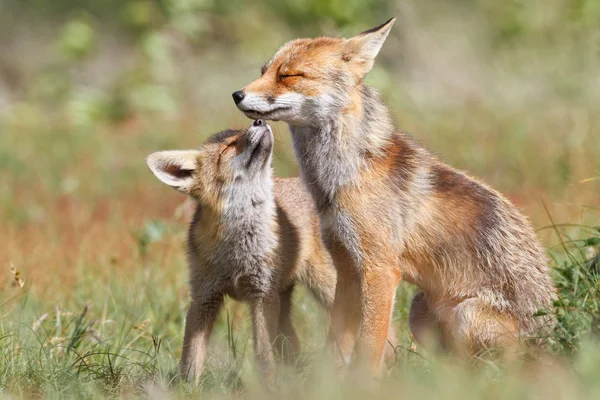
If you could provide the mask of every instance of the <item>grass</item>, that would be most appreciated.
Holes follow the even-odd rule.
[[[216,130],[249,124],[233,106],[229,94],[256,77],[263,62],[286,40],[297,34],[271,11],[258,19],[254,10],[242,19],[220,14],[220,24],[234,21],[237,28],[202,44],[200,51],[177,35],[175,22],[151,31],[159,57],[145,54],[147,47],[115,42],[109,31],[92,58],[67,65],[48,38],[49,26],[23,23],[32,31],[11,30],[9,17],[1,25],[15,39],[6,45],[9,62],[23,62],[14,71],[23,73],[21,95],[0,100],[0,183],[0,398],[233,398],[264,398],[254,369],[247,309],[228,301],[212,337],[207,371],[200,389],[179,381],[177,374],[188,294],[184,243],[190,208],[181,196],[159,184],[145,166],[144,157],[157,150],[195,147]],[[303,345],[300,370],[282,370],[282,381],[286,382],[273,397],[339,399],[438,397],[467,399],[492,398],[598,398],[600,391],[600,267],[596,257],[600,244],[600,192],[599,89],[600,53],[593,51],[599,33],[593,18],[573,22],[576,3],[597,11],[591,0],[506,3],[465,1],[390,2],[399,19],[367,81],[381,91],[399,126],[452,165],[464,169],[502,191],[528,215],[547,249],[560,298],[552,310],[559,320],[542,358],[506,368],[491,363],[468,367],[453,360],[428,354],[414,344],[406,326],[412,286],[399,286],[394,321],[398,336],[397,358],[375,394],[367,391],[355,378],[340,383],[320,357],[325,337],[326,317],[304,291],[297,293],[293,319]],[[277,140],[273,167],[279,176],[299,175],[285,125],[274,124]],[[132,101],[125,113],[118,102],[112,113],[93,108],[112,96],[110,85],[94,87],[98,69],[114,77],[123,69],[125,82],[119,94]],[[161,100],[173,106],[165,114],[153,103],[136,109],[138,103]],[[140,68],[151,86],[127,82]],[[345,34],[368,26],[346,25]],[[43,53],[46,69],[35,70]],[[171,43],[174,54],[158,46]],[[340,33],[324,22],[322,29]]]
[[[176,368],[182,341],[182,329],[187,303],[184,261],[180,251],[169,244],[171,235],[181,237],[183,226],[170,226],[164,233],[164,237],[150,244],[146,253],[137,249],[134,257],[141,265],[118,276],[106,276],[97,270],[110,267],[102,264],[89,268],[80,268],[72,285],[65,284],[61,290],[41,292],[37,284],[21,273],[22,286],[12,273],[12,283],[3,290],[1,299],[0,340],[0,391],[22,398],[90,398],[123,397],[184,398],[200,394],[211,397],[228,397],[243,393],[247,396],[261,398],[260,387],[253,365],[247,310],[235,302],[228,302],[217,324],[211,345],[209,363],[202,386],[195,388],[178,380]],[[559,318],[558,328],[550,340],[553,347],[547,349],[546,356],[524,366],[502,367],[493,364],[483,365],[474,370],[453,360],[428,354],[414,344],[405,326],[411,288],[403,286],[399,289],[394,322],[398,330],[397,358],[377,393],[378,397],[441,396],[451,398],[528,398],[542,396],[550,398],[596,398],[600,385],[598,381],[598,361],[600,354],[599,286],[600,273],[580,250],[586,247],[565,244],[569,251],[553,252],[556,278],[561,297],[554,310]],[[362,398],[372,394],[352,381],[338,385],[334,376],[320,362],[320,351],[325,338],[325,315],[318,310],[314,301],[302,291],[297,297],[294,318],[304,346],[302,357],[304,368],[297,372],[285,370],[283,374],[286,383],[276,395],[297,398]],[[596,245],[600,239],[597,229],[585,244]],[[171,254],[167,263],[163,257]]]
[[[254,369],[247,309],[236,303],[228,301],[213,334],[207,371],[200,389],[178,381],[177,364],[181,351],[183,324],[188,302],[187,271],[184,246],[189,209],[183,198],[156,182],[143,163],[145,155],[157,149],[181,147],[174,143],[201,142],[203,134],[176,137],[168,131],[170,126],[141,121],[142,126],[99,126],[97,131],[86,132],[64,125],[64,129],[27,126],[7,129],[2,178],[8,185],[3,186],[0,213],[6,222],[0,234],[4,247],[0,260],[5,267],[0,279],[0,393],[22,398],[123,397],[185,398],[198,395],[213,397],[249,396],[261,398],[260,383]],[[473,370],[452,360],[428,354],[414,344],[406,324],[412,288],[404,284],[399,288],[394,320],[398,335],[397,357],[377,393],[379,397],[437,396],[441,393],[447,398],[527,398],[541,396],[553,398],[594,398],[600,391],[598,383],[600,318],[600,267],[592,262],[600,243],[600,229],[594,225],[598,212],[588,209],[576,224],[560,224],[551,206],[528,203],[526,209],[540,207],[533,220],[549,248],[555,280],[561,296],[554,309],[560,323],[549,341],[546,357],[534,363],[506,368],[491,364]],[[305,292],[299,292],[293,317],[303,344],[302,367],[299,371],[283,370],[285,385],[277,395],[295,398],[361,398],[372,395],[351,379],[340,386],[320,358],[325,337],[326,317]],[[289,156],[288,139],[280,126],[275,167],[281,175]],[[523,182],[517,182],[512,191],[518,191]]]

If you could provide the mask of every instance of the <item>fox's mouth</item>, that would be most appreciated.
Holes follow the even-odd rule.
[[[283,107],[279,107],[263,112],[257,110],[251,109],[244,109],[240,108],[241,111],[247,116],[252,119],[257,119],[261,118],[266,119],[272,119],[268,117],[280,111],[282,111],[290,109],[292,107],[286,106],[281,106]]]

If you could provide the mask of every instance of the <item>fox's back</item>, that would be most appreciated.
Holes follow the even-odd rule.
[[[549,306],[555,292],[548,274],[547,261],[544,252],[527,220],[511,202],[499,193],[473,178],[443,163],[420,146],[409,135],[398,133],[392,136],[390,147],[379,161],[381,178],[390,184],[377,185],[378,189],[385,188],[385,192],[380,192],[378,197],[388,199],[391,209],[395,203],[402,210],[403,247],[400,264],[404,266],[404,277],[441,298],[446,297],[461,298],[487,294],[490,303],[501,309],[510,311],[523,318],[534,313],[542,306]]]

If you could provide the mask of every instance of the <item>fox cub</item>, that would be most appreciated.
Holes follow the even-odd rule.
[[[292,293],[296,282],[306,285],[320,303],[328,310],[332,305],[335,291],[336,273],[331,260],[320,239],[317,215],[312,200],[298,179],[273,179],[270,164],[274,139],[271,128],[259,118],[246,130],[228,130],[215,134],[198,150],[153,152],[147,159],[147,164],[159,180],[196,200],[197,207],[189,229],[188,244],[191,291],[192,302],[187,315],[180,371],[183,376],[198,383],[205,359],[209,337],[225,295],[250,304],[252,317],[254,349],[261,372],[268,383],[274,379],[274,351],[279,352],[284,361],[292,361],[299,350],[299,342],[290,319]]]
[[[364,80],[394,23],[392,19],[383,24],[349,39],[325,37],[293,40],[283,45],[262,69],[261,76],[232,95],[237,107],[249,117],[286,121],[289,125],[295,151],[305,183],[314,200],[320,219],[322,236],[337,268],[338,280],[332,314],[332,333],[347,362],[357,349],[358,363],[366,363],[375,375],[379,373],[397,285],[402,279],[414,284],[421,289],[412,302],[409,321],[414,338],[422,342],[428,332],[439,331],[442,346],[453,349],[464,355],[475,355],[497,345],[511,347],[523,336],[535,335],[551,320],[535,317],[538,309],[550,306],[555,295],[544,252],[526,218],[500,193],[443,163],[405,134],[396,130],[389,112],[376,91],[364,84]]]

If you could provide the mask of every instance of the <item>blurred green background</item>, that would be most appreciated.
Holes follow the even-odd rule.
[[[229,94],[256,77],[260,67],[283,42],[299,36],[334,35],[350,36],[397,15],[398,21],[367,81],[383,93],[401,129],[414,133],[422,142],[453,165],[483,176],[526,207],[533,200],[539,205],[542,192],[557,201],[570,184],[599,174],[598,112],[600,105],[600,3],[596,0],[532,0],[524,1],[460,0],[400,1],[366,0],[252,1],[180,0],[2,0],[0,4],[0,114],[4,136],[40,135],[39,129],[45,130],[50,144],[42,140],[44,148],[61,145],[78,151],[69,132],[76,131],[77,141],[88,140],[103,158],[104,148],[115,145],[101,130],[141,133],[145,151],[167,146],[199,145],[203,137],[218,130],[247,123],[232,105]],[[7,144],[0,154],[0,165],[28,164],[30,143]],[[298,173],[287,144],[278,151],[276,168],[283,176]],[[97,189],[120,188],[118,181],[100,182]],[[280,126],[282,140],[287,141],[286,127]]]
[[[234,105],[230,95],[258,76],[261,67],[284,42],[300,36],[351,36],[379,24],[395,15],[398,19],[366,82],[381,91],[400,129],[412,133],[421,143],[452,165],[485,180],[525,210],[548,249],[562,298],[554,307],[561,322],[553,342],[575,358],[549,366],[533,389],[548,399],[598,394],[598,339],[590,340],[589,351],[577,353],[581,341],[598,332],[600,303],[598,270],[591,262],[600,244],[600,47],[600,1],[596,0],[287,0],[0,0],[0,272],[0,330],[0,392],[25,397],[75,398],[83,392],[100,397],[149,392],[142,382],[171,382],[179,358],[188,293],[184,244],[190,205],[180,195],[159,183],[146,168],[144,157],[157,150],[198,147],[211,133],[250,124]],[[403,284],[398,291],[395,318],[400,346],[390,391],[413,397],[447,391],[457,398],[513,398],[528,393],[522,384],[503,384],[524,378],[518,369],[507,379],[501,371],[478,377],[420,354],[405,326],[412,288]],[[217,328],[207,388],[238,388],[237,372],[249,370],[247,313],[230,302]],[[301,292],[294,316],[309,358],[323,344],[326,322]],[[274,167],[279,176],[299,175],[285,124],[275,123],[276,143]],[[364,395],[352,386],[334,393],[331,386],[318,384],[319,396],[345,398]],[[194,389],[175,387],[175,394],[188,395]]]

